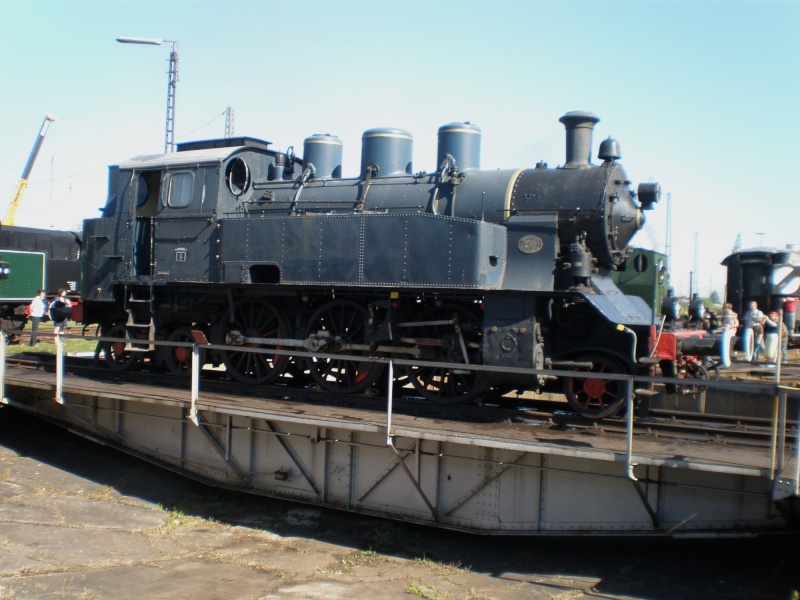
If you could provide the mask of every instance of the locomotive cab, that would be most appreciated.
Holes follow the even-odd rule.
[[[214,259],[217,253],[214,233],[218,219],[241,211],[241,197],[252,192],[252,177],[266,177],[268,163],[274,160],[274,153],[268,150],[268,142],[246,138],[237,138],[222,146],[218,141],[181,144],[175,154],[137,157],[112,168],[109,180],[109,197],[100,219],[87,220],[84,225],[89,243],[85,254],[90,267],[84,280],[84,298],[90,300],[113,300],[115,285],[179,281],[206,282],[219,280],[219,266]]]

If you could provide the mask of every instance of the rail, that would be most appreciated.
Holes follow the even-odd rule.
[[[786,450],[790,435],[787,431],[789,422],[788,409],[790,395],[800,397],[800,389],[780,385],[780,365],[775,370],[775,381],[771,384],[755,382],[744,383],[715,380],[692,380],[692,385],[701,387],[765,393],[773,395],[770,451],[772,500],[778,500],[800,496],[800,428],[794,431],[794,449],[792,455],[787,456]],[[193,343],[155,340],[147,340],[147,345],[191,348],[191,383],[189,420],[197,427],[202,427],[197,406],[200,398],[201,350],[248,352],[275,355],[289,355],[296,358],[313,358],[378,363],[386,363],[389,377],[393,381],[395,366],[400,365],[418,365],[419,361],[377,356],[362,356],[300,351],[296,349],[268,349],[243,346],[229,346],[209,343],[201,332],[193,332]],[[634,436],[636,384],[685,384],[686,380],[662,377],[644,377],[625,374],[603,373],[603,379],[622,381],[625,391],[626,421],[626,475],[645,499],[635,474]],[[53,336],[55,345],[55,401],[64,405],[63,389],[65,370],[65,339],[97,341],[98,345],[94,355],[98,356],[102,343],[126,343],[132,341],[125,338],[63,334]],[[425,362],[426,366],[485,372],[513,373],[548,377],[595,378],[596,373],[547,369],[528,369],[434,362]],[[389,385],[386,402],[386,446],[399,457],[400,451],[395,447],[392,420],[394,409],[394,386]],[[6,402],[5,387],[8,343],[6,335],[4,331],[0,335],[0,399]],[[788,465],[793,465],[790,475],[783,474]],[[800,423],[800,402],[795,422]],[[412,474],[408,472],[408,476],[417,484]],[[423,490],[418,489],[427,503]],[[403,460],[398,463],[407,469]]]

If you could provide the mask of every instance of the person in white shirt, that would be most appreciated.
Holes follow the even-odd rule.
[[[44,316],[47,308],[45,300],[45,290],[39,289],[36,296],[31,301],[30,306],[31,332],[29,346],[36,346],[38,342],[38,330],[39,324]]]
[[[763,325],[765,318],[764,313],[759,309],[756,301],[749,302],[749,310],[743,316],[744,328],[748,330],[753,340],[753,351],[752,356],[746,356],[746,360],[758,361],[764,348],[763,337],[764,330]],[[744,351],[747,353],[747,349]]]

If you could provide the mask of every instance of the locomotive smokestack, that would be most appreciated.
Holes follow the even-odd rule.
[[[567,161],[563,168],[579,168],[590,165],[593,127],[601,120],[591,112],[579,111],[571,111],[558,120],[566,126],[566,143]]]

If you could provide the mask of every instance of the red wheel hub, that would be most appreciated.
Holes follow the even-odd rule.
[[[597,399],[603,396],[607,391],[607,386],[604,380],[596,378],[592,378],[584,381],[583,390],[589,397]]]

